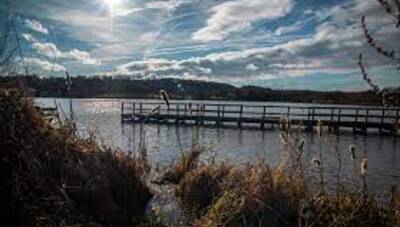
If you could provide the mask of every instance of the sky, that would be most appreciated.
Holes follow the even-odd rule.
[[[29,70],[43,76],[63,76],[66,70],[72,75],[127,77],[144,79],[165,78],[176,78],[214,81],[232,84],[238,86],[253,85],[281,89],[347,90],[365,90],[370,88],[363,80],[357,64],[359,54],[364,53],[368,71],[376,83],[383,87],[400,86],[400,75],[391,62],[377,54],[375,50],[368,46],[361,27],[361,17],[365,15],[368,27],[380,43],[385,47],[398,50],[400,29],[396,29],[394,18],[386,15],[376,0],[160,0],[11,0],[0,0],[0,18],[4,18],[11,12],[17,15],[17,32],[21,38],[24,65],[28,66]]]

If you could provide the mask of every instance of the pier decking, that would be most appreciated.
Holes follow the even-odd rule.
[[[364,107],[327,106],[289,105],[252,105],[209,103],[171,102],[169,107],[163,103],[159,102],[145,101],[147,102],[123,102],[121,105],[121,119],[123,123],[136,122],[150,123],[189,124],[241,127],[254,127],[262,129],[274,128],[286,121],[288,126],[299,125],[303,125],[306,130],[310,130],[320,122],[323,125],[328,127],[330,131],[337,132],[343,128],[352,129],[354,133],[367,134],[368,130],[375,130],[382,134],[397,134],[399,129],[400,119],[400,108]]]

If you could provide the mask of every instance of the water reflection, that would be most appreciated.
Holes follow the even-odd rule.
[[[197,127],[181,125],[131,124],[121,124],[120,113],[121,100],[105,100],[84,99],[80,100],[73,100],[73,107],[75,116],[80,133],[84,135],[96,128],[105,144],[116,146],[128,152],[135,152],[142,146],[146,145],[149,159],[156,165],[163,167],[172,163],[180,157],[181,152],[189,149],[195,140],[209,148],[211,153],[216,153],[215,161],[225,161],[237,164],[256,161],[257,159],[264,158],[272,165],[277,163],[284,149],[279,140],[279,132],[271,130],[262,131],[258,130],[242,130],[225,128]],[[340,185],[360,185],[359,177],[356,172],[360,170],[360,163],[363,158],[368,158],[369,164],[367,178],[370,190],[382,191],[384,189],[389,189],[390,185],[400,182],[400,161],[397,156],[400,151],[398,141],[393,137],[374,135],[365,136],[353,135],[350,131],[339,134],[340,136],[327,134],[321,138],[314,134],[298,133],[298,137],[305,140],[305,158],[310,161],[306,164],[311,165],[311,161],[321,150],[321,160],[324,164],[325,180],[331,182],[337,182],[331,187],[340,187]],[[69,101],[64,99],[57,99],[57,103],[61,106],[68,117],[69,111]],[[350,157],[349,147],[352,143],[356,145],[356,158],[353,162]],[[37,101],[45,105],[53,106],[54,99],[38,99]],[[318,174],[317,169],[310,166],[312,178],[317,178]]]

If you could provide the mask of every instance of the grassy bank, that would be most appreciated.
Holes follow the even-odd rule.
[[[187,172],[183,176],[181,171],[190,156],[198,157],[197,151],[186,153],[175,166],[166,172],[169,177],[175,168],[181,177],[179,181],[172,181],[175,185],[175,193],[193,222],[191,226],[225,226],[229,227],[244,226],[377,226],[400,226],[400,201],[398,195],[398,187],[393,187],[390,201],[384,201],[376,195],[368,193],[366,187],[356,188],[346,188],[335,191],[325,190],[323,179],[316,186],[310,182],[306,175],[306,168],[303,152],[304,143],[295,138],[290,132],[283,132],[281,137],[287,149],[278,165],[272,166],[261,160],[257,163],[240,166],[232,166],[226,163],[212,164],[203,163],[191,164],[192,168],[187,168]],[[360,163],[354,163],[360,167],[356,169],[361,181],[365,182],[366,173],[368,168],[365,159]],[[315,167],[323,171],[320,159],[316,158],[311,161]]]
[[[146,206],[152,195],[145,183],[146,170],[147,162],[142,158],[126,154],[121,151],[98,145],[93,138],[82,138],[76,135],[72,125],[59,125],[51,124],[47,121],[39,110],[35,108],[29,94],[17,89],[0,89],[0,96],[0,175],[1,221],[9,226],[132,226],[142,219]]]

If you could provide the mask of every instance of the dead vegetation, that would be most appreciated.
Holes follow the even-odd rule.
[[[241,166],[230,166],[224,163],[216,164],[202,164],[192,165],[197,167],[186,172],[176,187],[176,194],[185,208],[191,216],[193,226],[322,226],[400,226],[400,217],[399,204],[392,203],[388,204],[363,189],[355,190],[342,190],[335,192],[326,192],[323,187],[313,187],[307,179],[303,157],[304,142],[295,138],[289,130],[285,130],[280,137],[288,150],[278,165],[273,167],[269,166],[265,161]],[[360,163],[360,176],[362,180],[366,177],[361,172],[368,170]],[[321,159],[317,159],[319,168],[323,171]],[[393,192],[392,198],[396,197]],[[324,184],[323,179],[320,184]]]
[[[145,182],[147,160],[99,145],[92,138],[81,138],[71,133],[71,128],[64,126],[57,126],[50,124],[34,106],[28,94],[18,89],[0,89],[0,96],[0,182],[1,212],[2,220],[13,226],[68,226],[72,225],[95,226],[131,226],[143,216],[147,202],[151,199],[152,195]]]
[[[185,175],[185,174],[194,169],[197,168],[200,154],[201,154],[201,147],[197,145],[193,145],[190,151],[185,153],[181,153],[181,159],[175,164],[170,168],[165,171],[160,178],[161,179],[156,180],[156,183],[161,184],[169,183],[174,184],[178,184]]]

